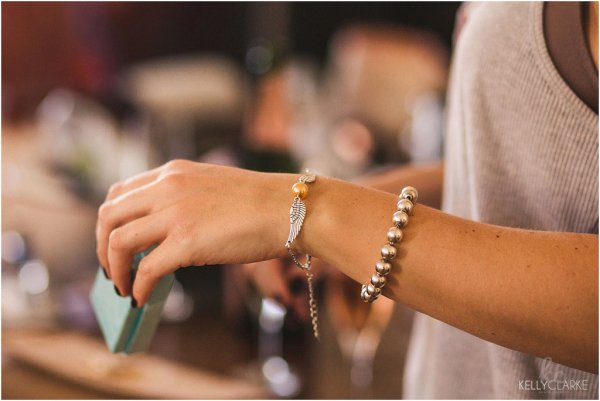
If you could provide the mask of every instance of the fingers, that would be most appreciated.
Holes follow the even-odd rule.
[[[131,268],[132,258],[134,254],[146,249],[155,244],[164,240],[167,234],[167,229],[168,225],[166,211],[140,218],[133,221],[112,231],[110,235],[108,249],[108,260],[111,267],[111,275],[116,287],[118,288],[120,295],[125,296],[131,294]]]
[[[265,261],[249,264],[251,267],[250,274],[257,287],[264,297],[272,298],[289,307],[292,303],[292,296],[288,288],[286,280],[284,276],[284,262],[280,259],[273,259]]]
[[[117,183],[113,184],[110,188],[107,195],[106,200],[111,200],[117,198],[123,194],[147,184],[156,180],[163,174],[188,171],[200,165],[199,163],[194,163],[187,160],[172,160],[166,164],[139,174]]]
[[[149,183],[155,180],[159,176],[163,169],[163,167],[159,167],[154,169],[144,172],[129,178],[123,181],[113,184],[110,188],[107,194],[106,200],[111,200],[116,198],[129,191],[133,190]]]
[[[178,250],[176,241],[169,237],[156,248],[140,261],[135,279],[133,285],[132,295],[137,303],[138,307],[144,306],[150,296],[153,289],[161,278],[179,268],[181,264],[181,255]]]
[[[100,208],[98,214],[98,219],[96,227],[96,251],[98,259],[111,279],[112,277],[112,269],[108,255],[109,237],[115,228],[119,226],[127,223],[150,212],[153,207],[156,207],[153,192],[154,183],[150,183],[123,194],[112,200],[105,202]]]
[[[120,182],[113,184],[108,191],[104,204],[99,208],[98,215],[98,221],[96,226],[97,256],[100,263],[109,277],[111,276],[109,263],[107,258],[108,236],[113,228],[119,223],[118,216],[109,216],[109,208],[112,213],[113,201],[122,196],[137,190],[146,186],[157,180],[166,167],[162,166],[143,173],[139,174]],[[129,220],[120,220],[121,225]],[[112,221],[107,221],[110,217]]]

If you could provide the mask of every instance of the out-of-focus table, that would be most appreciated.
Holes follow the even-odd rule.
[[[200,343],[188,351],[200,361],[217,368],[209,370],[179,362],[176,358],[163,358],[154,351],[147,354],[126,355],[109,353],[100,337],[72,331],[62,330],[13,330],[4,328],[2,339],[3,356],[2,383],[2,398],[83,398],[87,399],[108,398],[189,399],[237,399],[266,398],[268,394],[261,384],[246,377],[234,377],[234,366],[242,366],[239,358],[243,358],[247,352],[236,352],[236,342],[229,336],[221,332],[221,339],[230,343]],[[152,346],[164,352],[165,341],[173,341],[172,334],[163,330],[160,341]],[[206,335],[199,335],[195,338],[199,341],[208,340]],[[230,371],[226,373],[215,372],[219,367]],[[221,355],[210,355],[210,348]]]

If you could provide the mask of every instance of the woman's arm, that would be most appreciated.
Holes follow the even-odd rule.
[[[357,184],[396,194],[408,183],[419,188],[419,203],[439,209],[441,205],[444,169],[442,160],[433,162],[421,163],[411,163],[396,167],[379,174],[362,176],[353,182]]]
[[[542,357],[551,357],[553,361],[596,373],[598,361],[598,235],[523,230],[478,223],[458,218],[418,204],[397,250],[400,256],[392,262],[393,269],[383,294],[413,308],[484,339],[506,347]],[[309,213],[299,241],[300,250],[313,255],[338,268],[358,282],[367,283],[374,270],[374,262],[379,259],[379,248],[385,244],[385,234],[391,225],[391,216],[395,209],[396,196],[329,179],[320,179],[307,199]]]
[[[384,294],[415,309],[482,338],[510,348],[543,357],[551,357],[554,361],[588,371],[597,371],[598,351],[598,237],[594,235],[528,231],[477,223],[454,217],[418,204],[401,243]],[[159,278],[179,267],[193,265],[244,263],[286,256],[284,245],[289,228],[290,189],[298,175],[257,173],[244,170],[177,161],[114,186],[100,211],[97,230],[98,256],[123,295],[133,294],[139,305],[143,304]],[[338,268],[345,274],[363,284],[371,276],[394,211],[397,197],[391,194],[320,176],[305,199],[308,211],[302,231],[294,243],[298,251],[311,254]],[[129,280],[131,255],[156,243],[161,245],[142,260],[132,289]]]

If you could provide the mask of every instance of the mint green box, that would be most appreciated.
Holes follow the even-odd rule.
[[[114,288],[114,283],[104,275],[102,266],[98,270],[90,295],[90,298],[94,312],[109,350],[114,353],[122,352],[127,354],[146,351],[150,345],[161,318],[161,314],[174,280],[173,272],[162,278],[153,291],[149,299],[143,307],[135,308],[131,307],[131,296],[122,297],[117,294]],[[132,267],[134,277],[141,259],[152,250],[148,250],[135,255]]]

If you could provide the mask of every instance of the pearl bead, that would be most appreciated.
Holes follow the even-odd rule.
[[[384,276],[390,273],[391,269],[391,264],[383,260],[379,260],[376,264],[375,268],[377,272],[378,273],[383,276]]]
[[[370,281],[375,287],[379,288],[383,287],[386,283],[386,278],[376,273],[371,276],[371,280]]]
[[[381,254],[382,258],[386,261],[389,261],[395,258],[397,254],[397,251],[395,247],[388,244],[385,244],[381,249]]]
[[[308,185],[302,182],[298,182],[293,185],[292,190],[292,194],[293,192],[294,196],[298,196],[300,199],[304,199],[308,193]]]
[[[408,223],[408,216],[405,212],[401,211],[396,211],[398,212],[395,212],[392,219],[395,226],[401,228],[401,227],[405,227]]]
[[[408,187],[403,188],[401,192],[400,197],[408,200],[414,203],[416,203],[418,198],[418,194],[417,190],[413,187],[412,186],[408,186]]]
[[[402,211],[409,215],[411,214],[413,208],[413,204],[410,200],[406,199],[400,199],[397,203],[397,210]]]
[[[387,234],[387,238],[389,243],[392,244],[398,243],[403,237],[403,231],[396,227],[392,227],[388,230]]]

